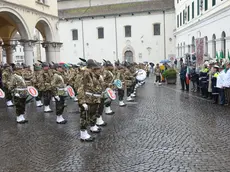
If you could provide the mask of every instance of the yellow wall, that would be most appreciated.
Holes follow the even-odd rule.
[[[17,4],[29,7],[45,13],[50,14],[56,16],[57,16],[57,0],[45,0],[47,5],[48,6],[40,4],[35,1],[40,1],[38,0],[4,0],[6,1]]]

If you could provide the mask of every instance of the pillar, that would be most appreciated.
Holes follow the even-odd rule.
[[[25,64],[31,66],[31,70],[34,63],[34,57],[33,50],[34,44],[31,42],[29,41],[21,44],[24,46],[24,54]]]
[[[213,53],[213,41],[208,41],[208,55],[210,55],[210,57],[215,59],[215,55]]]
[[[13,63],[13,49],[9,46],[7,47],[6,48],[6,59],[8,64]]]
[[[45,48],[46,54],[46,61],[49,63],[56,62],[54,63],[60,62],[60,50],[62,43],[44,43],[43,46]]]

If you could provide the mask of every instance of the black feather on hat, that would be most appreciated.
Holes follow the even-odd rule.
[[[89,59],[87,62],[87,68],[101,68],[101,66],[99,66],[97,62],[92,59]]]

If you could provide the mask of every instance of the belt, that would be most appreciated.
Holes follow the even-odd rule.
[[[65,92],[65,88],[57,88],[57,89],[62,91],[63,89]]]
[[[19,91],[24,91],[28,89],[26,88],[17,88],[14,90]]]
[[[85,94],[90,96],[97,97],[102,97],[101,94],[94,94],[89,92],[85,92]]]

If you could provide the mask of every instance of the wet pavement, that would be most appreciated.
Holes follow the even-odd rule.
[[[59,125],[54,121],[56,120],[55,113],[47,114],[43,114],[43,108],[35,108],[35,102],[31,103],[27,108],[27,116],[29,120],[29,124],[21,125],[15,123],[14,108],[5,109],[2,100],[0,106],[0,171],[5,172],[34,172],[36,171],[59,172],[63,171],[84,172],[152,172],[157,171],[168,172],[192,172],[199,171],[226,172],[230,171],[230,108],[211,104],[210,102],[195,95],[190,95],[185,92],[181,92],[176,86],[162,86],[160,87],[153,85],[153,79],[149,78],[144,86],[139,89],[136,103],[132,103],[123,108],[118,107],[117,102],[113,102],[112,109],[117,113],[113,116],[103,116],[109,126],[103,128],[102,134],[95,135],[97,140],[92,143],[82,143],[79,139],[79,116],[77,104],[69,100],[64,116],[69,122],[65,125]]]

